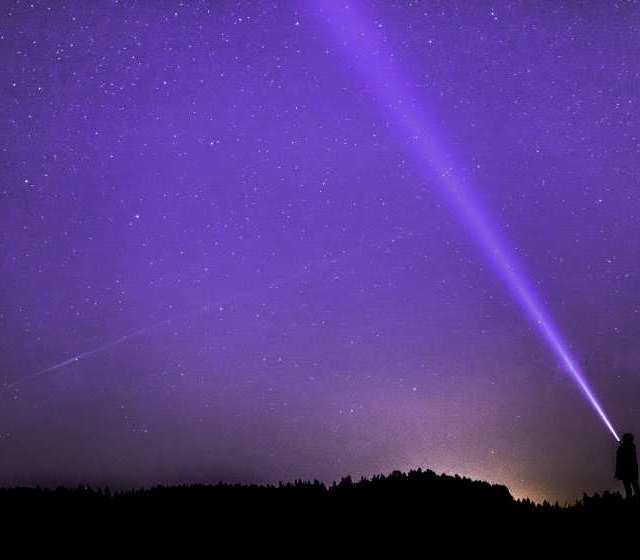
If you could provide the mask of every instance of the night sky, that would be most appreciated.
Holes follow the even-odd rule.
[[[618,488],[612,474],[616,442],[507,286],[482,243],[420,151],[402,115],[419,115],[427,143],[442,154],[515,260],[559,330],[618,431],[640,431],[640,166],[640,4],[636,2],[504,2],[326,0],[171,2],[34,2],[3,2],[0,14],[0,485],[87,483],[120,487],[182,482],[324,480],[420,467],[506,483],[516,496],[570,500],[589,492]]]

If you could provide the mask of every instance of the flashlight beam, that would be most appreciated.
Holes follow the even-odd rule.
[[[373,21],[357,13],[353,5],[333,0],[323,0],[317,4],[328,23],[327,27],[348,56],[347,61],[355,66],[366,82],[377,95],[380,102],[397,121],[399,130],[409,138],[422,172],[434,184],[440,186],[445,198],[481,248],[499,276],[527,317],[550,348],[615,439],[619,441],[618,435],[562,336],[527,280],[526,275],[517,268],[515,259],[500,236],[498,228],[492,227],[486,212],[472,196],[471,182],[458,173],[450,152],[437,142],[435,121],[428,113],[423,103],[418,103],[409,86],[411,82],[401,75],[393,52],[386,48],[387,41],[374,26]]]

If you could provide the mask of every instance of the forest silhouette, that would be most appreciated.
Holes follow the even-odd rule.
[[[19,514],[61,517],[79,515],[93,519],[102,516],[150,521],[154,518],[178,518],[183,515],[204,518],[212,522],[243,526],[254,523],[276,525],[293,522],[310,523],[341,523],[371,519],[393,523],[449,519],[486,521],[497,518],[556,521],[572,524],[593,516],[608,521],[638,518],[640,507],[638,500],[626,500],[617,492],[606,492],[583,497],[570,505],[552,504],[548,502],[536,503],[528,499],[515,499],[506,486],[418,469],[405,473],[395,471],[388,475],[379,475],[354,481],[348,476],[330,485],[317,481],[297,481],[272,485],[249,485],[224,483],[165,486],[114,492],[107,488],[93,488],[86,486],[74,488],[33,488],[21,487],[0,489],[0,503],[4,511]]]

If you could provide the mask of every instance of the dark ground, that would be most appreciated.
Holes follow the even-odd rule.
[[[639,503],[625,501],[619,493],[606,493],[586,496],[570,506],[513,499],[507,487],[455,476],[439,475],[430,470],[405,473],[396,472],[354,482],[349,476],[330,486],[321,483],[300,481],[272,486],[216,484],[162,487],[119,492],[89,487],[48,489],[42,488],[14,488],[0,489],[0,506],[15,519],[24,519],[31,523],[42,521],[86,521],[91,520],[133,521],[137,524],[152,524],[159,520],[163,522],[205,522],[216,528],[228,527],[239,528],[256,526],[285,529],[293,525],[331,529],[370,523],[397,526],[421,525],[425,527],[442,522],[471,525],[490,524],[495,521],[527,525],[574,526],[597,521],[601,526],[622,524],[640,519]]]

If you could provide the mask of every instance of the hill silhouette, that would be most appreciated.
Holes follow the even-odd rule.
[[[43,518],[127,518],[147,521],[185,516],[205,518],[211,523],[244,526],[254,523],[275,525],[302,522],[322,524],[358,521],[373,519],[390,523],[442,520],[474,520],[480,522],[498,518],[546,521],[554,520],[566,523],[581,522],[588,518],[596,518],[610,522],[638,517],[640,508],[636,502],[625,501],[619,493],[585,495],[574,504],[565,506],[514,499],[506,486],[418,469],[405,473],[395,471],[388,475],[379,475],[354,481],[348,476],[330,485],[317,481],[297,481],[272,485],[248,485],[221,483],[210,485],[200,484],[156,487],[115,492],[107,489],[82,486],[75,488],[0,488],[0,504],[4,512],[10,512],[17,517],[24,515],[34,520],[34,513]]]

